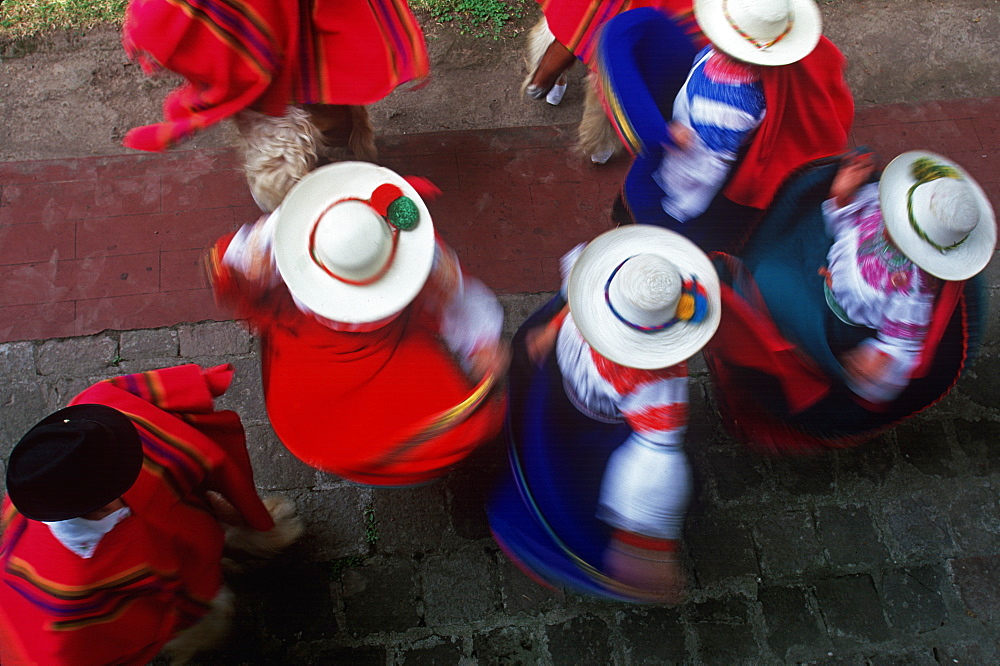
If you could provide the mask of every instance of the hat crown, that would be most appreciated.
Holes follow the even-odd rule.
[[[321,215],[316,228],[314,249],[316,257],[320,263],[335,274],[351,280],[365,280],[375,275],[384,267],[390,256],[392,248],[392,233],[390,228],[372,207],[365,202],[349,200],[336,203]]]
[[[611,305],[624,319],[635,325],[643,327],[656,327],[674,318],[682,291],[682,280],[676,265],[658,254],[644,253],[627,259],[615,275],[608,288],[608,298]]]
[[[723,7],[733,28],[745,34],[761,45],[768,45],[786,32],[793,19],[792,3],[788,0],[723,0]]]
[[[953,178],[940,178],[920,185],[914,190],[913,199],[914,220],[932,242],[941,247],[949,247],[962,241],[976,228],[980,220],[980,208],[977,203],[975,193],[966,180]]]

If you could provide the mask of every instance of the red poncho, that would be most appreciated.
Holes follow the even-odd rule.
[[[126,414],[139,430],[145,457],[139,478],[123,497],[132,513],[101,539],[92,558],[83,559],[61,544],[43,523],[24,518],[5,498],[0,546],[0,661],[4,664],[38,663],[97,664],[147,664],[175,634],[201,619],[222,585],[220,565],[224,534],[203,497],[206,489],[222,493],[254,530],[269,530],[274,524],[255,491],[243,430],[237,415],[232,411],[214,412],[213,398],[225,392],[234,371],[227,365],[205,370],[192,364],[101,381],[74,398],[70,404],[92,403],[110,406]]]
[[[186,83],[172,92],[163,104],[166,122],[132,129],[125,137],[124,145],[141,150],[160,151],[248,107],[269,115],[282,115],[288,104],[368,105],[381,99],[402,83],[426,76],[430,68],[422,32],[404,0],[247,0],[237,3],[220,0],[132,0],[128,7],[122,40],[128,54],[139,61],[147,72],[165,68],[186,78]]]
[[[438,335],[438,323],[420,303],[428,288],[395,319],[372,331],[334,331],[298,309],[284,284],[261,294],[241,281],[238,275],[221,261],[233,235],[221,239],[213,250],[212,277],[217,299],[229,305],[260,334],[264,396],[270,421],[281,442],[303,462],[358,483],[393,486],[411,485],[435,479],[499,432],[506,406],[502,393],[473,386]]]
[[[693,16],[693,0],[537,0],[545,17],[549,29],[558,41],[571,51],[591,69],[596,69],[595,55],[599,41],[600,30],[607,21],[624,11],[645,7],[651,7],[661,10],[675,20],[692,39],[693,43],[703,46],[706,42]]]
[[[844,78],[846,59],[836,46],[822,35],[817,46],[806,58],[790,65],[759,68],[766,102],[766,113],[745,154],[737,164],[724,191],[725,196],[735,203],[762,210],[767,208],[781,184],[794,170],[809,162],[845,151],[854,115],[854,100]]]

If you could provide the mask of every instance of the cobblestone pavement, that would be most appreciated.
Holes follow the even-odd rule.
[[[251,454],[262,494],[281,492],[295,499],[307,525],[307,537],[267,568],[231,581],[238,596],[237,629],[225,651],[205,656],[202,663],[540,664],[655,663],[988,664],[1000,661],[1000,390],[1000,362],[991,337],[978,363],[946,401],[867,445],[814,458],[770,459],[751,454],[720,431],[701,362],[693,363],[692,420],[687,445],[697,485],[684,540],[691,588],[686,602],[676,607],[646,607],[598,601],[540,587],[517,570],[492,541],[481,507],[492,475],[506,460],[498,441],[438,482],[412,489],[371,489],[351,485],[301,464],[283,449],[268,425],[260,390],[259,361],[254,339],[235,322],[210,322],[54,340],[0,344],[0,439],[7,447],[32,423],[99,378],[186,362],[236,365],[236,381],[220,405],[239,411],[247,427]],[[504,296],[510,323],[519,322],[548,295]]]

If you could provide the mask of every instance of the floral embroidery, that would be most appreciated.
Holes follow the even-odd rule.
[[[914,274],[914,267],[911,261],[894,246],[885,235],[880,211],[876,206],[865,210],[858,226],[859,233],[858,242],[857,260],[860,273],[866,283],[881,293],[910,293]]]

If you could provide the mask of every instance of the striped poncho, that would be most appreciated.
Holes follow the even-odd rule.
[[[139,432],[144,452],[143,467],[135,484],[122,497],[132,512],[101,539],[92,557],[85,560],[61,544],[44,523],[27,519],[6,499],[3,505],[0,550],[0,662],[5,663],[140,664],[148,662],[177,633],[201,619],[221,587],[222,529],[208,507],[204,491],[218,491],[253,529],[269,530],[274,524],[255,491],[242,427],[234,411],[215,412],[212,399],[226,391],[233,373],[230,365],[205,370],[193,364],[104,380],[80,393],[70,404],[103,404],[119,410],[131,419]]]

